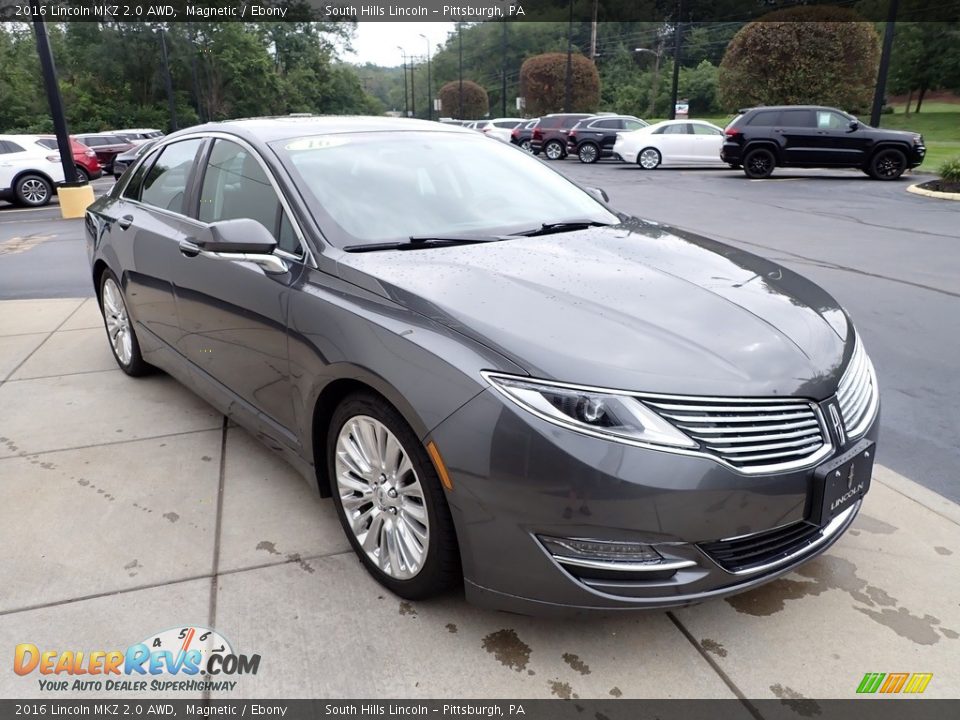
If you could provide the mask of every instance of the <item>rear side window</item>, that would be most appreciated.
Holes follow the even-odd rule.
[[[698,135],[715,136],[722,135],[723,132],[709,126],[697,123],[691,123],[689,124],[693,131],[693,134]]]
[[[5,153],[13,153],[24,152],[24,148],[14,142],[10,141],[0,141],[0,152]]]
[[[550,129],[560,127],[564,119],[560,116],[554,116],[552,117],[545,117],[540,120],[539,127],[546,129]]]
[[[779,124],[785,127],[806,128],[810,128],[814,127],[814,119],[812,110],[786,110],[781,113],[780,122]]]
[[[197,152],[202,142],[199,138],[174,143],[164,148],[143,179],[140,200],[145,203],[158,208],[185,215],[186,203],[186,188]]]
[[[57,149],[58,145],[56,139],[50,138],[42,138],[37,140],[37,144],[48,149]]]
[[[647,126],[647,124],[638,120],[628,118],[623,121],[625,129],[630,130],[636,130]]]
[[[759,111],[749,118],[746,124],[750,126],[769,127],[776,125],[780,112],[775,110],[771,110],[769,111]]]
[[[622,129],[622,120],[618,119],[604,119],[592,122],[589,127],[603,129]]]
[[[667,135],[678,134],[690,134],[688,123],[678,123],[664,126],[655,132],[655,134],[663,134]]]

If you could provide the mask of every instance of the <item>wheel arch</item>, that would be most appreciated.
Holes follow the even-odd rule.
[[[780,145],[772,140],[766,139],[760,139],[756,140],[752,140],[745,145],[741,152],[741,158],[745,159],[750,152],[760,149],[767,149],[773,153],[776,162],[779,166],[782,157]]]
[[[881,140],[874,145],[869,154],[869,160],[871,160],[881,151],[891,149],[897,149],[904,153],[909,161],[909,146],[906,142],[897,140]]]
[[[55,194],[57,189],[58,183],[51,178],[48,174],[40,170],[30,169],[26,169],[17,173],[13,178],[11,182],[11,189],[15,190],[17,184],[24,176],[31,175],[35,175],[40,177],[50,184],[53,193]]]
[[[338,377],[325,384],[319,391],[313,403],[309,429],[307,437],[311,445],[314,466],[318,489],[321,497],[329,497],[331,493],[331,486],[327,468],[327,432],[334,412],[341,402],[349,395],[360,392],[367,392],[377,396],[394,408],[410,426],[417,437],[421,439],[428,435],[429,429],[411,405],[388,383],[383,379],[355,366],[349,369],[343,368]]]

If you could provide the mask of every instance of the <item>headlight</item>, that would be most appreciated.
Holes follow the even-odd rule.
[[[527,411],[557,425],[585,434],[623,442],[685,448],[697,448],[698,444],[628,393],[592,388],[581,388],[550,382],[488,372],[482,375],[504,396]]]

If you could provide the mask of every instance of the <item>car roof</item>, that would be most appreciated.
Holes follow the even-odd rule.
[[[296,117],[282,116],[244,119],[209,123],[188,128],[166,136],[164,140],[195,133],[214,132],[227,132],[243,137],[251,137],[265,143],[281,140],[313,135],[370,132],[398,132],[411,131],[453,133],[470,136],[462,127],[418,119],[365,116],[324,116]]]
[[[758,106],[739,109],[737,112],[742,114],[753,111],[774,110],[801,110],[808,109],[812,110],[819,109],[840,110],[837,108],[820,105],[773,105],[769,106]]]

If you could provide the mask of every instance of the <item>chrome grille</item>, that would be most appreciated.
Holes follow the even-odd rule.
[[[642,401],[698,442],[703,450],[746,472],[760,473],[787,470],[812,464],[829,453],[831,448],[827,441],[817,406],[810,401],[799,399],[742,399],[738,398],[642,397]]]
[[[875,372],[871,362],[858,336],[854,351],[848,366],[839,384],[837,395],[845,431],[849,439],[855,439],[866,431],[876,413],[879,395]]]

